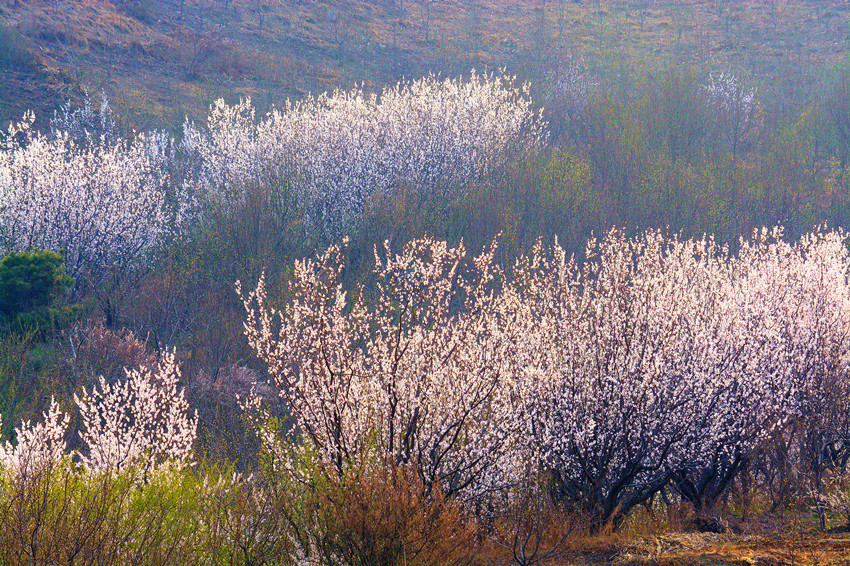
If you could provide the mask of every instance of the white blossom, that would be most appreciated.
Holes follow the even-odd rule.
[[[180,195],[174,195],[174,200],[166,199],[166,188],[169,181],[168,164],[172,156],[172,140],[166,133],[154,132],[138,135],[131,141],[111,141],[103,137],[82,144],[60,130],[49,136],[31,132],[32,115],[19,124],[13,124],[0,147],[0,249],[6,252],[45,249],[64,252],[67,271],[79,284],[82,279],[96,288],[118,270],[129,269],[143,265],[149,252],[161,245],[180,219]]]
[[[335,246],[317,260],[296,262],[292,299],[280,313],[266,305],[265,282],[261,279],[256,290],[242,295],[248,315],[245,327],[250,345],[269,368],[270,375],[289,405],[301,436],[325,461],[341,469],[373,450],[399,464],[415,464],[427,485],[441,484],[448,493],[476,494],[493,487],[495,464],[506,452],[516,418],[511,409],[504,354],[506,344],[493,310],[493,282],[499,275],[493,264],[493,248],[470,261],[463,246],[454,248],[426,238],[411,243],[400,254],[376,254],[374,302],[365,301],[361,292],[351,299],[339,284],[340,250]]]
[[[135,465],[149,470],[163,464],[180,468],[193,462],[193,447],[197,432],[197,416],[191,416],[184,392],[178,386],[180,371],[173,354],[165,352],[157,368],[127,369],[125,380],[111,384],[101,377],[97,388],[74,397],[82,416],[83,426],[81,438],[88,449],[81,454],[82,464],[94,470],[119,469]]]
[[[384,89],[380,94],[367,94],[361,89],[325,94],[290,103],[257,121],[249,99],[230,107],[220,100],[211,106],[207,133],[188,123],[184,127],[183,150],[200,159],[193,183],[195,192],[208,198],[239,199],[238,188],[249,180],[284,175],[294,185],[307,219],[330,236],[337,236],[356,225],[368,201],[412,187],[420,199],[454,199],[504,161],[511,150],[522,151],[541,142],[543,125],[532,108],[527,86],[513,88],[514,78],[472,74],[468,81],[440,80],[432,76]]]
[[[838,362],[846,368],[849,336],[848,256],[841,233],[814,233],[793,244],[782,241],[780,230],[760,232],[734,256],[708,239],[681,241],[652,231],[632,240],[615,231],[588,246],[588,260],[578,266],[556,245],[548,255],[540,248],[518,264],[516,281],[503,295],[500,306],[513,314],[517,347],[514,371],[522,385],[521,406],[527,419],[526,432],[532,454],[518,455],[520,462],[534,457],[552,473],[561,496],[583,505],[601,521],[620,520],[629,508],[654,494],[672,479],[683,495],[698,504],[717,498],[756,446],[772,431],[800,415],[815,388],[815,378]]]
[[[732,154],[736,156],[742,143],[753,143],[763,123],[763,111],[762,106],[758,98],[756,89],[747,87],[740,78],[728,71],[709,74],[709,83],[705,86],[706,102],[711,113],[717,134],[723,138]]]
[[[51,399],[49,407],[43,416],[43,422],[34,423],[28,420],[15,428],[16,443],[14,446],[8,441],[0,444],[0,478],[4,473],[19,477],[27,476],[33,473],[37,473],[49,464],[58,462],[68,454],[68,449],[65,438],[70,420],[70,416],[63,413],[55,399]]]

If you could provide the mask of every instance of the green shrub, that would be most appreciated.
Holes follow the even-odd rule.
[[[286,541],[267,528],[279,515],[265,514],[272,510],[265,506],[266,497],[256,494],[257,488],[230,469],[163,469],[147,476],[137,469],[89,471],[65,459],[20,474],[0,469],[0,565],[11,566],[62,564],[161,565],[203,564],[215,565],[289,564]]]
[[[73,284],[73,280],[65,274],[63,257],[51,251],[33,251],[9,254],[0,261],[0,318],[8,330],[40,333],[62,324],[73,317],[79,310],[79,306],[59,306],[60,301]]]

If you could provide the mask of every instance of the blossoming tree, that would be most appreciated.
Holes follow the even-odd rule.
[[[280,312],[268,306],[263,279],[254,291],[242,294],[248,316],[245,326],[249,344],[268,366],[273,381],[287,401],[301,437],[339,471],[361,458],[375,446],[379,456],[397,464],[414,464],[429,489],[437,483],[447,493],[478,494],[494,486],[498,459],[505,455],[516,418],[511,408],[511,377],[505,373],[506,343],[493,307],[494,283],[500,274],[493,264],[493,248],[471,259],[462,246],[452,248],[441,242],[424,239],[409,243],[400,254],[376,254],[374,299],[366,300],[362,288],[351,298],[338,283],[341,271],[340,248],[334,247],[317,259],[296,262],[292,298]]]
[[[183,151],[200,158],[192,185],[201,198],[239,198],[239,193],[228,190],[242,186],[247,180],[287,175],[295,181],[298,199],[311,222],[329,236],[337,237],[356,225],[364,209],[372,198],[395,194],[404,185],[412,187],[419,199],[450,199],[462,195],[467,187],[492,171],[514,151],[521,152],[540,143],[544,126],[532,107],[527,86],[513,87],[513,78],[473,73],[468,80],[441,80],[431,76],[385,89],[379,94],[367,94],[361,89],[326,94],[287,104],[257,121],[249,99],[230,107],[220,100],[211,107],[207,132],[187,123],[184,127]]]
[[[0,445],[0,474],[22,477],[38,471],[41,467],[57,463],[64,459],[81,464],[83,470],[115,472],[133,467],[142,472],[165,468],[178,468],[191,464],[197,431],[197,417],[191,415],[184,391],[178,387],[180,372],[172,354],[166,352],[156,367],[127,369],[125,380],[111,384],[102,378],[96,388],[73,397],[82,417],[80,436],[83,450],[69,450],[66,440],[69,433],[70,415],[63,412],[56,401],[52,401],[41,422],[25,422],[15,429],[16,445],[6,442]]]
[[[35,249],[63,251],[68,273],[80,286],[85,285],[96,291],[103,288],[109,281],[145,264],[149,253],[163,243],[179,222],[184,202],[180,194],[167,196],[168,168],[173,140],[164,133],[152,132],[139,135],[131,141],[111,141],[105,137],[92,139],[87,143],[77,141],[65,132],[57,131],[52,136],[31,131],[32,118],[29,114],[22,123],[12,125],[0,144],[0,247],[6,251],[27,251]]]

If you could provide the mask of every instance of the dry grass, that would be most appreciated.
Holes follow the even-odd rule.
[[[202,120],[212,96],[236,100],[240,95],[254,94],[262,107],[311,92],[363,82],[369,88],[432,71],[455,75],[476,67],[503,67],[537,81],[571,53],[580,53],[599,69],[624,60],[638,67],[681,58],[716,68],[740,59],[770,75],[790,64],[804,68],[827,66],[846,56],[849,4],[842,0],[812,3],[801,0],[727,2],[688,0],[659,2],[587,0],[581,3],[566,0],[442,0],[431,4],[430,17],[425,1],[405,0],[400,11],[397,2],[371,0],[267,1],[261,22],[254,2],[233,0],[225,12],[215,0],[186,0],[182,19],[178,0],[145,1],[144,22],[131,16],[137,13],[107,0],[6,0],[0,6],[0,24],[17,30],[28,39],[47,72],[28,76],[38,89],[55,88],[53,96],[28,95],[27,87],[7,88],[0,95],[0,123],[10,119],[25,105],[50,114],[57,100],[77,96],[83,86],[94,92],[103,89],[129,111],[129,127],[176,125],[185,115]],[[204,96],[185,96],[191,90],[203,90]]]
[[[850,564],[850,535],[822,533],[810,529],[797,532],[789,530],[782,534],[729,534],[669,532],[640,536],[623,533],[589,536],[576,539],[565,554],[557,560],[545,562],[553,566],[591,565],[650,566],[837,566]]]
[[[810,533],[796,537],[771,537],[767,536],[702,534],[670,534],[637,541],[624,548],[617,559],[620,563],[674,565],[777,565],[835,565],[850,564],[850,537]]]
[[[672,505],[668,507],[660,504],[636,509],[620,531],[574,538],[568,553],[559,561],[550,562],[553,566],[610,564],[624,566],[824,566],[850,565],[850,533],[834,531],[830,532],[819,532],[814,516],[803,509],[779,514],[755,514],[745,523],[727,510],[718,515],[728,530],[723,534],[696,532],[687,505]]]

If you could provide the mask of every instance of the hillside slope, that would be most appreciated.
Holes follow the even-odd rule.
[[[600,72],[620,73],[631,68],[677,60],[721,67],[734,60],[781,81],[785,66],[803,69],[828,65],[847,57],[849,6],[846,1],[806,2],[801,0],[732,2],[723,0],[660,1],[501,0],[135,0],[5,0],[0,6],[0,124],[18,118],[26,108],[34,108],[43,121],[63,100],[79,98],[83,91],[105,91],[128,128],[177,127],[186,116],[202,120],[211,101],[251,96],[259,109],[305,94],[363,82],[367,89],[431,72],[457,76],[475,68],[506,68],[542,89],[544,81],[578,53]],[[805,84],[782,85],[786,89],[805,89]]]

